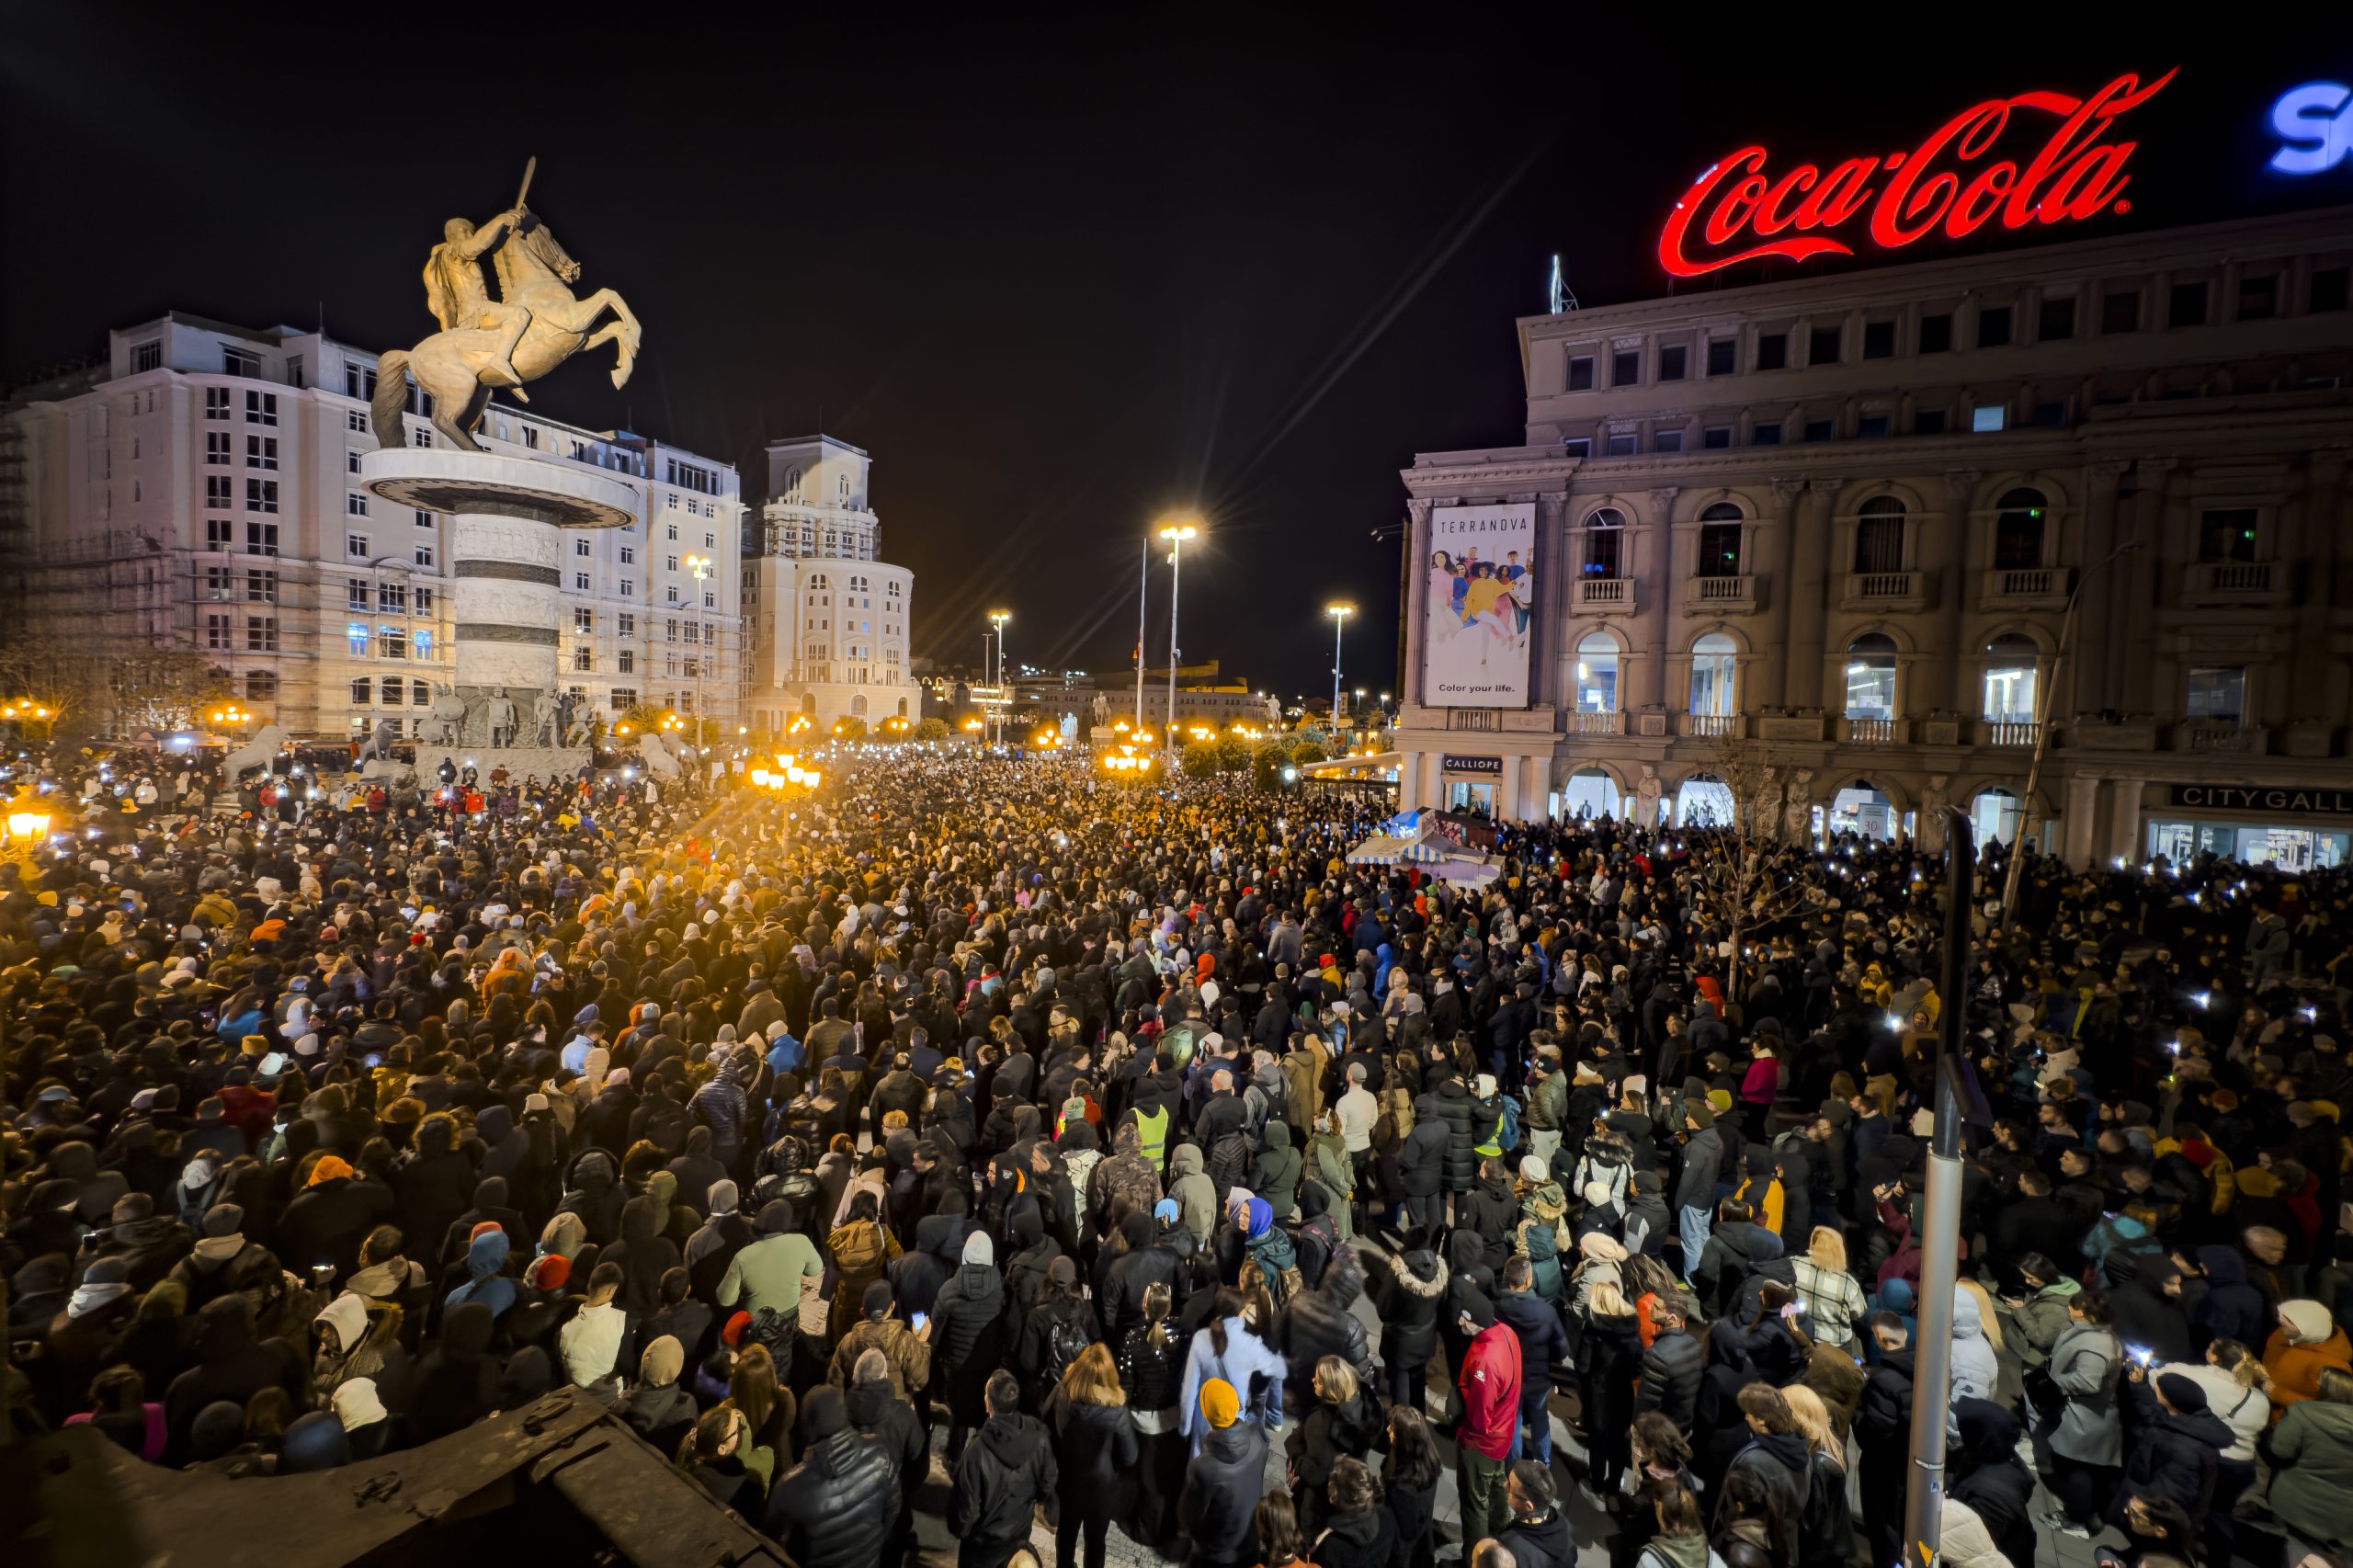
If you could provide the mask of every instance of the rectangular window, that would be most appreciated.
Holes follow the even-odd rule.
[[[436,528],[436,514],[422,510],[413,510],[413,520],[415,527],[426,528]]]
[[[368,417],[364,413],[355,410],[347,411],[347,430],[355,433],[365,433],[369,430]]]
[[[222,351],[224,374],[241,377],[258,377],[261,359],[256,353],[224,345]]]
[[[1918,328],[1918,352],[1923,354],[1949,352],[1952,343],[1952,317],[1948,312],[1921,316]]]
[[[347,537],[347,556],[356,559],[367,559],[369,554],[369,540],[367,535],[357,533],[348,533]]]
[[[2011,341],[2012,312],[2009,306],[1980,307],[1976,318],[1976,347],[1983,348],[2006,345]]]
[[[278,482],[247,478],[245,482],[245,510],[273,514],[278,511]]]
[[[620,580],[619,586],[620,596],[625,598],[633,597],[635,590],[633,579],[625,578]]]
[[[435,610],[435,597],[433,588],[424,585],[416,585],[414,591],[414,608],[417,615],[431,615]]]
[[[665,619],[665,642],[675,642],[678,640],[678,623],[676,618]]]
[[[233,571],[227,566],[212,565],[205,568],[205,591],[208,597],[217,601],[224,601],[233,597]]]
[[[410,446],[420,449],[428,449],[433,445],[430,426],[420,426],[412,429]]]
[[[2040,301],[2038,315],[2038,341],[2047,342],[2066,340],[2075,336],[2075,300],[2071,296],[2046,298]]]
[[[400,626],[383,625],[379,628],[379,652],[384,657],[391,659],[406,659],[408,649],[405,629]]]
[[[436,567],[436,550],[433,544],[421,542],[415,545],[413,551],[413,562],[415,566],[429,569]]]
[[[249,651],[274,652],[278,649],[278,624],[275,617],[248,618],[246,624],[246,646]]]
[[[574,579],[575,591],[585,592],[591,591],[590,574],[584,572],[575,572]]]
[[[205,521],[206,547],[210,550],[225,551],[234,549],[234,525],[230,519],[207,517]],[[221,505],[228,505],[224,499]]]
[[[1739,575],[1744,528],[1741,523],[1728,521],[1702,524],[1699,533],[1697,562],[1697,574],[1702,577],[1730,577]]]
[[[368,500],[364,494],[357,492],[347,492],[347,515],[364,517],[369,514]]]
[[[634,546],[621,545],[619,549],[619,562],[624,565],[634,565],[636,559]]]
[[[574,672],[589,673],[595,669],[593,644],[583,643],[574,647],[572,657],[571,667]]]
[[[1707,345],[1706,373],[1711,376],[1728,375],[1735,371],[1737,348],[1736,338],[1711,338]]]
[[[380,585],[378,593],[378,608],[383,612],[406,614],[408,608],[408,592],[405,584],[385,583]]]
[[[1841,329],[1836,326],[1812,328],[1809,334],[1808,363],[1814,366],[1838,363],[1841,356]]]
[[[2029,426],[2040,428],[2063,428],[2067,422],[2067,404],[2063,400],[2056,401],[2038,401],[2031,405],[2029,412]]]
[[[2207,319],[2209,290],[2208,282],[2200,280],[2173,283],[2168,290],[2166,324],[2168,327],[2185,327],[2204,325]]]
[[[228,420],[231,416],[232,403],[230,389],[219,387],[207,387],[205,391],[205,418],[215,420]]]
[[[387,705],[398,705],[406,683],[404,678],[396,676],[388,676],[381,678],[381,690],[383,703]]]
[[[1661,381],[1679,381],[1688,378],[1688,347],[1682,345],[1661,346],[1658,354],[1657,379]]]
[[[2250,562],[2257,560],[2257,512],[2253,508],[2211,508],[2201,511],[2200,518],[2198,560],[2202,562]]]
[[[2348,303],[2348,282],[2353,280],[2353,270],[2345,266],[2316,269],[2311,275],[2308,292],[2308,310],[2314,314],[2346,311]]]
[[[274,471],[278,467],[277,438],[248,435],[246,438],[245,466]]]
[[[617,673],[634,674],[634,649],[623,647],[617,653]]]
[[[434,632],[431,629],[418,628],[412,634],[412,643],[415,658],[420,661],[430,661],[433,657]]]
[[[1782,443],[1783,426],[1780,423],[1758,423],[1752,431],[1752,446],[1777,446]]]
[[[2003,431],[2006,423],[2006,409],[2004,404],[1977,404],[1972,410],[1972,430],[1976,433],[1990,433]]]
[[[1660,453],[1678,453],[1684,449],[1685,433],[1682,429],[1656,430],[1653,435],[1653,451]]]
[[[2234,723],[2241,722],[2245,710],[2245,670],[2244,666],[2197,666],[2188,670],[2185,705],[2186,717]]]
[[[278,555],[279,531],[277,523],[249,522],[245,526],[245,553],[267,556]]]
[[[2278,274],[2242,277],[2239,282],[2237,317],[2241,320],[2269,319],[2277,313],[2279,284]]]
[[[1827,441],[1834,438],[1835,427],[1834,421],[1829,419],[1806,420],[1802,426],[1803,439],[1809,442]]]
[[[1620,433],[1608,436],[1606,449],[1608,455],[1633,455],[1637,449],[1638,437],[1632,433]]]
[[[245,599],[250,603],[278,603],[278,579],[276,572],[250,570],[246,574]]]
[[[582,607],[574,609],[574,613],[575,631],[581,633],[591,633],[595,631],[594,620],[595,613],[593,608]]]
[[[1614,388],[1634,385],[1640,378],[1640,350],[1619,350],[1612,353],[1611,384]]]
[[[675,585],[668,585],[665,589],[665,602],[675,605],[680,602],[680,589]]]
[[[357,474],[361,473],[361,453],[356,449],[347,449],[347,473]]]
[[[611,694],[612,710],[617,713],[621,713],[637,705],[637,693],[635,688],[614,688]]]
[[[352,579],[347,581],[347,608],[351,611],[367,612],[371,607],[371,599],[368,584],[363,580]]]
[[[1702,433],[1702,449],[1728,449],[1733,445],[1734,427],[1727,426],[1704,426]]]
[[[1573,355],[1568,358],[1566,391],[1579,392],[1591,390],[1595,383],[1595,360],[1592,355]]]
[[[369,652],[370,641],[369,628],[365,622],[354,621],[348,623],[347,629],[347,641],[348,653],[355,657],[365,657]]]
[[[1863,358],[1868,360],[1893,358],[1895,343],[1895,323],[1891,320],[1865,323],[1863,340]]]
[[[227,650],[232,644],[231,618],[226,614],[213,613],[204,616],[206,647],[216,650]]]
[[[206,437],[206,461],[208,465],[225,466],[231,462],[230,436],[224,432],[208,432]]]
[[[1591,450],[1591,442],[1589,438],[1576,437],[1564,437],[1562,443],[1564,456],[1582,458],[1589,457]]]
[[[162,349],[160,340],[150,340],[134,346],[131,358],[131,373],[136,373],[158,369],[162,367]]]
[[[278,424],[277,399],[275,394],[248,390],[245,398],[245,417],[248,422],[274,426]]]
[[[1788,367],[1788,338],[1785,333],[1760,334],[1757,339],[1755,368],[1759,370],[1776,370]]]
[[[289,356],[286,364],[285,381],[290,388],[301,389],[304,386],[304,367],[302,356],[297,354]]]
[[[413,679],[410,683],[410,700],[413,706],[428,706],[432,700],[430,685],[426,681],[421,679]],[[419,658],[429,658],[429,648],[425,644],[420,644]]]
[[[1890,419],[1887,415],[1859,415],[1856,434],[1859,438],[1874,438],[1887,437],[1890,432]]]
[[[1914,421],[1914,434],[1918,435],[1941,435],[1948,430],[1948,412],[1943,409],[1922,409],[1915,412]]]
[[[627,637],[635,635],[634,614],[631,612],[621,612],[617,615],[616,631],[618,635]]]
[[[2102,298],[2101,315],[2101,331],[2104,335],[2129,334],[2138,329],[2139,296],[2136,292],[2109,293]]]
[[[212,508],[226,509],[233,506],[233,479],[226,475],[206,477],[206,506]]]
[[[369,678],[363,676],[351,680],[349,687],[350,702],[355,706],[367,706],[372,702],[373,691],[373,683]]]
[[[575,538],[575,555],[582,558],[588,558],[592,553],[592,549],[589,541],[585,536]]]

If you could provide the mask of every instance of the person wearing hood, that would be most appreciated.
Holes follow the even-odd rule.
[[[2263,1293],[2248,1282],[2244,1261],[2235,1248],[2220,1244],[2198,1247],[2195,1258],[2205,1278],[2206,1290],[2188,1310],[2191,1347],[2201,1354],[2215,1340],[2229,1340],[2251,1346],[2261,1341],[2271,1324]]]
[[[109,1224],[100,1234],[99,1258],[119,1258],[126,1267],[126,1280],[133,1291],[143,1291],[170,1274],[193,1247],[195,1237],[189,1228],[171,1214],[156,1214],[153,1199],[145,1192],[127,1192],[112,1207]]]
[[[658,1203],[651,1192],[630,1199],[623,1208],[620,1239],[600,1254],[600,1263],[618,1264],[625,1276],[615,1302],[634,1324],[659,1312],[663,1305],[661,1283],[664,1275],[681,1263],[678,1245],[662,1233]]]
[[[1131,1212],[1121,1220],[1119,1233],[1121,1248],[1115,1256],[1106,1246],[1095,1301],[1107,1343],[1116,1346],[1123,1340],[1129,1327],[1142,1319],[1144,1293],[1156,1283],[1169,1290],[1173,1299],[1181,1301],[1185,1276],[1176,1252],[1162,1243],[1155,1227],[1155,1214]]]
[[[1197,1143],[1178,1143],[1170,1153],[1167,1196],[1179,1204],[1181,1223],[1196,1237],[1206,1239],[1213,1233],[1217,1219],[1219,1197],[1205,1172],[1201,1150]]]
[[[2179,1299],[2181,1272],[2167,1257],[2117,1250],[2109,1253],[2103,1263],[2114,1332],[2130,1351],[2169,1362],[2191,1358],[2190,1331]]]
[[[1177,1506],[1177,1520],[1192,1542],[1187,1568],[1241,1568],[1254,1561],[1256,1548],[1254,1514],[1263,1491],[1267,1437],[1258,1425],[1242,1417],[1243,1399],[1235,1385],[1215,1376],[1201,1382],[1187,1410],[1202,1440],[1188,1467]]]
[[[188,1255],[176,1263],[170,1277],[185,1290],[190,1312],[197,1312],[229,1289],[228,1281],[238,1272],[232,1267],[252,1244],[243,1234],[244,1212],[240,1205],[224,1201],[209,1210],[203,1217],[201,1236],[195,1242]]]
[[[844,1394],[834,1387],[813,1390],[801,1415],[808,1441],[801,1462],[779,1479],[769,1494],[763,1521],[767,1533],[785,1547],[792,1562],[803,1568],[879,1568],[902,1508],[898,1460],[881,1440],[855,1425]]]
[[[412,1145],[394,1160],[391,1179],[395,1203],[393,1221],[419,1250],[436,1244],[470,1204],[477,1181],[472,1163],[460,1145],[456,1121],[445,1112],[426,1116],[416,1126]]]
[[[2113,1333],[2106,1295],[2086,1289],[2070,1301],[2070,1325],[2052,1346],[2049,1366],[2052,1384],[2064,1400],[2058,1425],[2048,1437],[2056,1479],[2052,1488],[2060,1507],[2043,1513],[2042,1523],[2063,1533],[2086,1540],[2101,1516],[2102,1505],[2112,1491],[2125,1455],[2117,1405],[2122,1349]]]
[[[1424,1095],[1415,1107],[1415,1121],[1394,1156],[1397,1179],[1403,1200],[1403,1224],[1434,1237],[1445,1227],[1444,1191],[1451,1133],[1433,1095]]]
[[[521,1211],[507,1206],[507,1185],[504,1178],[492,1176],[476,1183],[472,1206],[456,1219],[445,1232],[438,1256],[445,1262],[460,1259],[482,1223],[495,1223],[507,1236],[510,1251],[529,1244],[532,1233]]]
[[[693,1280],[697,1295],[710,1301],[736,1256],[757,1237],[750,1221],[740,1212],[739,1187],[733,1180],[722,1178],[712,1182],[706,1192],[707,1216],[680,1249],[682,1261]]]
[[[494,1102],[483,1107],[474,1116],[473,1133],[484,1149],[476,1173],[479,1180],[499,1179],[511,1185],[522,1176],[532,1149],[529,1133],[516,1125],[512,1112],[505,1103]]]
[[[582,1153],[574,1162],[570,1175],[571,1185],[559,1202],[558,1212],[579,1216],[587,1239],[602,1246],[618,1239],[621,1211],[628,1195],[620,1187],[616,1158],[603,1148],[591,1148]]]
[[[1734,1309],[1745,1283],[1762,1263],[1779,1259],[1784,1255],[1781,1239],[1775,1232],[1756,1222],[1749,1205],[1737,1199],[1727,1199],[1706,1238],[1697,1268],[1689,1276],[1704,1313],[1711,1319],[1721,1318]]]
[[[714,1187],[726,1179],[728,1167],[713,1155],[711,1128],[699,1124],[688,1131],[684,1153],[672,1159],[667,1168],[676,1179],[676,1199],[699,1212],[716,1211],[709,1195]]]
[[[1989,1338],[1978,1293],[1958,1282],[1954,1288],[1952,1317],[1953,1341],[1950,1353],[1951,1398],[1994,1399],[1999,1377],[1998,1355]]]
[[[320,1311],[313,1325],[314,1346],[311,1373],[311,1391],[315,1408],[327,1408],[336,1389],[344,1382],[358,1377],[400,1387],[405,1381],[407,1356],[399,1340],[403,1316],[399,1308],[347,1291],[334,1298]]]
[[[1383,1328],[1380,1350],[1391,1403],[1420,1406],[1427,1365],[1438,1347],[1439,1317],[1448,1291],[1448,1271],[1419,1232],[1406,1237],[1407,1247],[1389,1258],[1376,1303]]]
[[[2004,1299],[2009,1323],[2004,1335],[2005,1344],[2017,1354],[2023,1368],[2047,1368],[2052,1348],[2069,1323],[2069,1302],[2083,1288],[2077,1280],[2063,1274],[2046,1256],[2030,1252],[2017,1258],[2015,1265],[2023,1293]]]
[[[958,1568],[1004,1568],[1028,1546],[1034,1507],[1055,1497],[1059,1473],[1051,1435],[1041,1422],[1020,1412],[1021,1386],[1012,1373],[1000,1369],[987,1377],[984,1392],[987,1420],[956,1462],[947,1519],[949,1533],[959,1541]]]
[[[1362,1269],[1352,1252],[1335,1258],[1315,1288],[1300,1290],[1279,1312],[1274,1343],[1288,1363],[1288,1393],[1294,1398],[1306,1396],[1318,1367],[1325,1359],[1336,1359],[1348,1367],[1356,1379],[1370,1383],[1374,1370],[1363,1323],[1353,1309],[1363,1291]],[[1315,1511],[1312,1504],[1306,1511],[1312,1517]]]
[[[2283,1301],[2278,1311],[2279,1326],[2268,1337],[2262,1358],[2272,1381],[2271,1396],[2275,1404],[2284,1409],[2317,1394],[2319,1375],[2326,1367],[2353,1371],[2353,1346],[2348,1345],[2347,1334],[2321,1303],[2308,1300]]]
[[[165,1401],[172,1453],[188,1456],[194,1421],[200,1411],[217,1401],[231,1401],[241,1409],[259,1391],[275,1386],[299,1406],[304,1392],[304,1369],[298,1354],[281,1340],[256,1338],[251,1307],[243,1295],[232,1292],[208,1303],[199,1315],[196,1365],[173,1381]]]
[[[1519,1201],[1510,1244],[1511,1253],[1530,1262],[1535,1294],[1555,1303],[1563,1300],[1564,1278],[1560,1260],[1566,1216],[1565,1197],[1552,1177],[1547,1159],[1532,1154],[1522,1160],[1514,1190]]]
[[[1262,1131],[1263,1145],[1256,1157],[1251,1189],[1268,1204],[1274,1221],[1279,1224],[1290,1220],[1295,1209],[1302,1167],[1300,1153],[1292,1145],[1289,1128],[1282,1120],[1269,1120]]]
[[[994,1244],[985,1232],[973,1231],[964,1239],[959,1270],[938,1290],[932,1319],[933,1378],[945,1392],[951,1424],[946,1454],[952,1467],[964,1450],[967,1433],[987,1420],[986,1391],[991,1379],[1000,1369],[1012,1338],[1006,1320],[1004,1279],[995,1267]]]
[[[391,1417],[372,1380],[356,1377],[338,1385],[332,1395],[331,1409],[345,1430],[354,1461],[375,1459],[387,1449],[391,1434]]]
[[[915,1226],[914,1245],[890,1265],[888,1276],[898,1310],[911,1321],[915,1313],[931,1316],[938,1290],[961,1266],[963,1241],[971,1226],[962,1207],[962,1194],[954,1194],[954,1209],[926,1215]]]
[[[1697,1286],[1697,1274],[1708,1249],[1722,1151],[1722,1138],[1714,1125],[1712,1112],[1703,1105],[1688,1105],[1684,1108],[1685,1130],[1674,1198],[1682,1248],[1686,1281]]]
[[[2298,1564],[2297,1543],[2341,1551],[2353,1545],[2353,1375],[2333,1366],[2317,1372],[2313,1397],[2294,1403],[2262,1440],[2262,1452],[2273,1470],[2268,1498],[2272,1515],[2291,1537],[2286,1562]]]
[[[1491,1272],[1499,1272],[1514,1249],[1514,1239],[1519,1215],[1519,1199],[1502,1160],[1492,1155],[1480,1158],[1475,1184],[1457,1199],[1456,1223],[1478,1236],[1484,1246],[1484,1263]]]
[[[518,1297],[516,1283],[504,1273],[510,1250],[505,1232],[493,1225],[474,1236],[468,1245],[465,1265],[467,1279],[444,1297],[444,1312],[466,1301],[479,1301],[488,1308],[494,1322],[513,1306]]]

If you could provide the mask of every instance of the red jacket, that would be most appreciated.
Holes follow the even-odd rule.
[[[1521,1380],[1521,1356],[1518,1337],[1507,1325],[1498,1323],[1480,1331],[1467,1349],[1458,1379],[1465,1410],[1456,1434],[1456,1442],[1498,1462],[1507,1456],[1517,1433]]]

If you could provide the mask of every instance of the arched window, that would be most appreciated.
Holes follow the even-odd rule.
[[[1721,633],[1709,633],[1695,641],[1692,650],[1688,711],[1696,716],[1722,717],[1735,713],[1735,686],[1736,649],[1732,638]]]
[[[1994,546],[1994,568],[2003,571],[2039,570],[2044,563],[2047,503],[2041,492],[2029,488],[2018,488],[2006,493],[1998,501]]]
[[[2010,790],[1996,787],[1982,792],[1972,801],[1971,808],[1974,842],[1981,846],[1995,838],[2007,845],[2015,840],[2019,826],[2020,801]]]
[[[796,468],[788,472],[784,486],[784,498],[790,503],[800,503],[802,498],[802,471]]]
[[[1858,778],[1835,794],[1828,814],[1828,829],[1834,835],[1852,833],[1868,839],[1883,840],[1894,838],[1899,825],[1893,801],[1867,779]]]
[[[1617,579],[1623,576],[1623,542],[1626,522],[1623,513],[1615,508],[1606,507],[1595,512],[1586,519],[1583,576],[1592,579]]]
[[[1590,633],[1577,645],[1575,671],[1576,706],[1581,712],[1613,712],[1617,710],[1619,653],[1616,643],[1604,633]]]
[[[904,718],[908,716],[908,700],[904,697],[897,699],[897,716]]]
[[[837,476],[837,495],[842,502],[847,503],[850,494],[850,483],[847,475],[845,472]]]
[[[1613,778],[1602,769],[1588,767],[1572,774],[1563,781],[1555,796],[1554,815],[1568,819],[1615,819],[1620,814],[1621,796]]]
[[[1850,719],[1891,720],[1895,716],[1896,650],[1893,641],[1884,634],[1870,633],[1857,639],[1849,646],[1846,672],[1845,716]]]
[[[1680,786],[1676,798],[1675,809],[1677,824],[1684,827],[1730,826],[1734,824],[1735,802],[1730,787],[1711,775],[1698,773]]]
[[[850,710],[853,716],[863,718],[867,710],[867,699],[862,695],[854,695],[851,699]]]
[[[1904,508],[1902,502],[1891,496],[1877,496],[1864,502],[1859,509],[1856,536],[1853,571],[1858,574],[1893,574],[1904,570]]]
[[[817,708],[816,699],[813,693],[804,693],[801,701],[801,711],[805,714],[814,714]]]
[[[1727,503],[1718,503],[1706,507],[1701,514],[1696,568],[1699,577],[1735,577],[1742,574],[1744,519],[1739,506]]]
[[[1997,638],[1986,645],[1983,682],[1982,718],[1990,722],[2031,723],[2035,718],[2038,649],[2031,640],[2016,634]]]

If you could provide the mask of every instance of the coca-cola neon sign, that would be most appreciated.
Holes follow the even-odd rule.
[[[2109,138],[2117,120],[2165,87],[2177,70],[2143,85],[2132,73],[2120,75],[2086,98],[2040,90],[1984,101],[1933,130],[1914,150],[1847,159],[1824,171],[1809,163],[1777,176],[1767,173],[1768,152],[1761,144],[1743,147],[1709,167],[1678,199],[1658,238],[1659,262],[1676,277],[1694,277],[1754,260],[1853,255],[1857,247],[1829,232],[1859,224],[1880,249],[1898,249],[1937,233],[1961,239],[1992,222],[2012,231],[2130,211],[2128,163],[2138,142]],[[1992,155],[2019,109],[2054,117],[2045,141],[2027,162]]]

